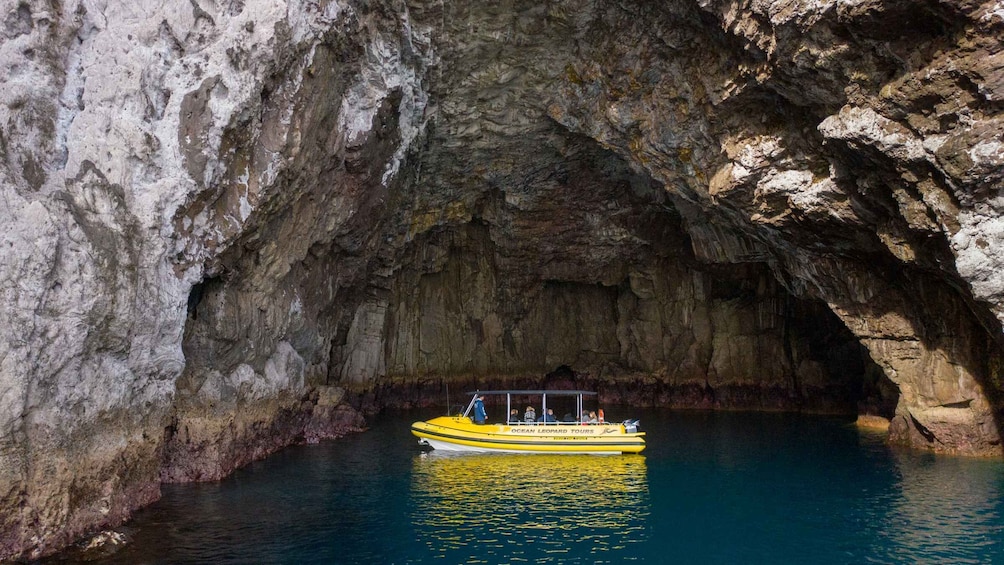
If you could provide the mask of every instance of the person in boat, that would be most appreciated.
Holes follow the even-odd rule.
[[[527,406],[524,416],[524,421],[527,423],[534,423],[536,420],[536,416],[535,409],[531,406]]]
[[[478,396],[475,401],[474,408],[474,420],[475,424],[486,424],[487,416],[483,401],[484,397],[482,396]]]
[[[556,419],[554,415],[553,410],[549,408],[545,414],[540,417],[540,422],[545,423],[556,423]]]
[[[589,414],[588,423],[593,424],[599,423],[598,422],[596,412],[590,410]]]
[[[517,409],[513,408],[510,411],[508,423],[511,425],[514,424],[518,424],[520,421]]]

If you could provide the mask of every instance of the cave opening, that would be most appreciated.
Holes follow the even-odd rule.
[[[385,196],[390,202],[402,202],[401,193],[418,192],[422,198],[408,210],[373,207],[374,216],[358,223],[378,232],[363,238],[357,225],[328,240],[313,242],[296,262],[283,255],[302,243],[271,239],[297,221],[296,204],[223,257],[219,270],[246,275],[210,280],[193,288],[185,344],[188,365],[179,385],[179,412],[255,401],[255,387],[281,392],[292,385],[346,388],[357,407],[370,414],[389,406],[411,406],[441,403],[443,382],[459,389],[575,387],[599,390],[605,401],[646,406],[802,411],[893,416],[899,393],[844,323],[821,299],[794,295],[763,256],[753,252],[728,263],[711,260],[725,249],[750,246],[713,230],[694,229],[660,185],[593,141],[558,129],[536,150],[536,167],[486,183],[474,194],[441,192],[439,186],[400,185]],[[413,157],[419,164],[404,172],[415,176],[434,155]],[[285,272],[274,281],[276,264],[283,262]]]
[[[638,20],[631,10],[598,6],[555,28],[550,20],[473,7],[459,19],[437,20],[441,34],[402,49],[393,83],[381,83],[362,46],[333,41],[316,50],[310,72],[289,71],[301,89],[290,120],[262,123],[265,130],[294,127],[295,150],[234,241],[207,265],[207,271],[235,273],[224,283],[200,288],[184,335],[187,366],[178,386],[181,411],[192,398],[202,411],[286,395],[271,408],[283,411],[301,400],[294,386],[343,390],[355,407],[372,414],[388,406],[419,406],[439,403],[445,383],[459,389],[537,388],[556,383],[597,390],[611,401],[648,406],[804,411],[906,418],[905,406],[957,410],[973,390],[930,391],[924,371],[971,373],[986,382],[984,366],[962,342],[975,331],[964,313],[947,323],[915,314],[909,295],[942,301],[947,287],[923,283],[923,274],[949,262],[950,250],[910,231],[909,221],[932,223],[933,212],[914,212],[935,197],[899,186],[901,172],[843,139],[839,125],[821,123],[847,101],[833,84],[801,92],[786,76],[747,85],[732,70],[767,61],[761,46],[723,32],[709,12],[681,4]],[[634,31],[639,40],[628,47],[600,33],[595,43],[583,43],[574,30],[611,28]],[[233,133],[240,164],[272,148]],[[341,63],[364,67],[359,84],[338,73]],[[737,61],[718,55],[742,45],[750,47]],[[971,299],[948,297],[967,311],[979,311]],[[240,192],[226,188],[220,201],[241,202]],[[874,67],[887,74],[890,61],[879,60]],[[728,78],[716,87],[707,76]],[[520,42],[504,41],[519,29]]]

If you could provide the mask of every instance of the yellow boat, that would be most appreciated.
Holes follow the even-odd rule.
[[[595,392],[572,390],[568,391],[546,390],[514,390],[510,391],[476,391],[463,414],[436,417],[430,420],[412,423],[411,430],[421,445],[444,451],[465,452],[539,453],[560,454],[606,454],[639,453],[645,448],[645,432],[638,432],[638,420],[626,420],[620,423],[590,422],[583,407],[583,397],[595,396]],[[503,396],[507,415],[515,406],[514,402],[528,398],[540,400],[542,414],[548,415],[556,405],[571,410],[561,422],[543,415],[540,419],[522,417],[521,421],[507,421],[503,423],[480,423],[478,400],[488,396]],[[548,399],[551,399],[552,409],[548,410]],[[502,406],[501,401],[492,406]]]

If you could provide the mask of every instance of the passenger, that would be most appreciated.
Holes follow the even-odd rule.
[[[474,420],[475,424],[486,424],[487,416],[483,401],[484,397],[479,395],[476,398],[474,406]]]
[[[524,421],[527,423],[534,423],[536,420],[536,416],[535,409],[531,406],[527,406],[524,416]]]
[[[540,422],[545,423],[556,423],[556,419],[553,412],[553,409],[548,408],[546,413],[540,418]]]
[[[589,417],[587,412],[583,411],[580,418],[579,422],[583,425],[585,425],[589,423]]]
[[[591,424],[595,424],[598,423],[598,420],[596,412],[590,410],[589,414],[589,418],[588,422]]]
[[[599,409],[598,412],[598,417],[597,419],[599,424],[604,424],[605,422],[604,413],[603,409]]]
[[[513,408],[510,411],[508,422],[511,425],[518,424],[520,421],[517,409]]]

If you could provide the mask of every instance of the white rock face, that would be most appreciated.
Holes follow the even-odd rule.
[[[260,168],[243,170],[243,195],[234,212],[208,210],[184,223],[186,234],[178,234],[175,216],[181,206],[220,183],[226,170],[219,160],[225,129],[241,119],[260,127],[264,84],[285,65],[306,69],[322,35],[360,22],[346,3],[299,1],[75,1],[31,2],[3,0],[0,11],[8,15],[0,30],[0,66],[6,78],[0,92],[0,146],[4,161],[0,173],[0,290],[0,532],[0,560],[25,552],[34,555],[57,548],[100,523],[115,523],[158,495],[158,446],[185,360],[181,347],[189,289],[203,276],[203,266],[239,234],[287,163],[291,104],[270,131],[253,131],[275,149]],[[369,127],[374,107],[391,87],[402,87],[398,42],[385,40],[374,30],[372,59],[345,101],[341,122],[348,125],[337,143],[351,143]],[[303,391],[303,366],[282,355],[249,382],[283,390]],[[425,96],[412,88],[404,103],[411,138],[421,126]],[[298,83],[282,83],[275,96],[294,99]],[[105,472],[117,478],[110,489],[97,486],[106,482]],[[192,105],[193,92],[206,97]],[[72,484],[74,503],[66,504]]]
[[[952,249],[957,257],[957,267],[961,276],[968,281],[975,296],[989,304],[996,317],[1004,324],[1004,220],[1001,216],[1004,206],[1003,202],[997,206],[981,205],[970,211],[965,211],[959,215],[960,230],[952,237]],[[998,165],[1004,167],[1004,160]]]

